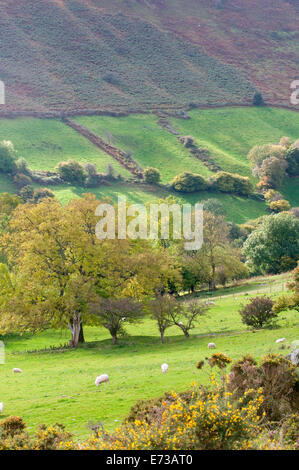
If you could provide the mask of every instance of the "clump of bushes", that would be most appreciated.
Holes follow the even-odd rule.
[[[277,213],[290,210],[291,207],[289,202],[288,201],[284,199],[279,199],[281,200],[273,201],[270,204],[270,208],[272,211]]]
[[[237,174],[232,174],[224,171],[220,171],[213,177],[213,189],[223,192],[232,193],[243,195],[247,196],[253,193],[253,186],[248,177],[244,177]]]
[[[262,358],[259,365],[251,356],[245,356],[240,360],[233,364],[229,376],[228,389],[233,394],[233,398],[237,400],[250,390],[257,390],[260,386],[263,391],[263,401],[260,411],[271,421],[279,421],[291,413],[298,412],[299,406],[299,394],[296,388],[298,377],[296,371],[296,367],[287,359],[280,355],[274,354],[269,354]]]
[[[0,422],[0,450],[58,450],[68,445],[72,438],[72,435],[66,431],[64,425],[57,424],[48,427],[44,425],[40,425],[36,433],[31,437],[26,430],[26,425],[21,417],[11,416]]]
[[[19,192],[19,195],[23,201],[23,202],[27,203],[28,202],[33,203],[37,203],[46,198],[53,198],[56,196],[55,195],[52,191],[47,188],[40,188],[36,190],[30,185],[26,185],[28,186],[24,186]]]
[[[7,173],[14,173],[16,169],[16,152],[12,143],[13,142],[7,141],[4,141],[0,142],[0,172]]]
[[[242,322],[249,326],[253,328],[259,329],[265,326],[271,326],[276,318],[278,314],[273,311],[274,302],[268,297],[264,296],[260,296],[251,299],[249,303],[240,309],[239,312],[242,318]]]
[[[203,191],[208,188],[208,182],[201,175],[188,172],[184,172],[173,179],[171,186],[175,191],[182,192],[191,193],[189,192]]]
[[[150,184],[157,184],[159,183],[161,179],[161,175],[159,170],[155,168],[151,167],[147,167],[144,171],[143,174],[145,181]]]
[[[83,167],[81,164],[74,160],[69,160],[65,162],[61,162],[57,165],[56,170],[60,177],[65,181],[70,183],[75,184],[83,185],[85,180],[86,175]]]

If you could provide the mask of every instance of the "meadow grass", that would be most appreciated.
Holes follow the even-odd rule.
[[[203,163],[190,154],[189,151],[180,144],[176,136],[168,132],[157,124],[158,119],[157,116],[148,114],[141,114],[118,118],[107,116],[86,116],[76,118],[76,121],[92,130],[106,140],[108,135],[111,139],[112,144],[127,152],[131,152],[134,159],[144,168],[151,166],[159,169],[161,173],[162,182],[168,183],[178,174],[186,170],[200,174],[204,176],[208,176],[212,174]]]
[[[195,367],[196,362],[210,355],[207,346],[210,341],[216,342],[216,350],[227,354],[233,359],[237,359],[246,353],[258,358],[269,352],[287,353],[274,341],[280,337],[286,337],[288,343],[299,339],[298,312],[282,312],[276,329],[264,329],[254,332],[247,330],[240,320],[238,309],[248,299],[247,292],[249,288],[248,284],[238,287],[237,301],[233,290],[227,296],[224,289],[218,292],[221,296],[201,320],[189,339],[185,339],[177,328],[169,328],[166,335],[166,344],[161,344],[155,323],[148,318],[140,325],[127,327],[128,336],[120,339],[117,345],[113,347],[108,333],[102,327],[85,327],[85,334],[88,343],[76,350],[65,349],[34,352],[46,348],[62,346],[69,340],[69,333],[65,330],[53,331],[49,330],[38,335],[21,337],[13,336],[6,338],[6,363],[0,366],[0,399],[4,404],[4,417],[11,414],[23,416],[31,432],[42,422],[49,424],[61,422],[80,439],[89,435],[87,423],[101,421],[105,428],[112,430],[128,413],[131,406],[139,399],[157,397],[170,390],[182,391],[188,389],[192,381],[202,384],[209,384],[210,367],[206,365],[199,372]],[[278,277],[273,281],[261,278],[253,281],[253,285],[265,283],[262,292],[269,293],[269,282],[276,286],[274,296],[278,295],[279,285],[284,285],[286,278]],[[97,389],[94,384],[95,376],[108,372],[111,381]],[[160,367],[163,362],[169,363],[169,371],[162,375]],[[13,376],[12,367],[21,367],[23,374]]]
[[[171,119],[174,128],[184,135],[192,135],[199,147],[204,147],[210,150],[211,154],[216,162],[220,165],[223,170],[243,175],[252,177],[249,163],[247,156],[250,149],[255,145],[261,145],[267,143],[278,143],[283,136],[287,136],[294,140],[299,139],[299,113],[287,110],[264,107],[255,107],[247,108],[237,107],[235,108],[224,108],[201,110],[202,109],[193,110],[189,112],[191,119],[187,120],[179,119]]]
[[[129,203],[143,204],[151,202],[156,202],[161,199],[164,199],[170,196],[174,197],[179,203],[188,203],[192,204],[204,202],[206,200],[212,198],[218,199],[223,205],[226,211],[227,220],[237,223],[244,223],[249,220],[265,215],[266,204],[263,202],[234,195],[206,192],[202,192],[190,194],[169,193],[168,191],[158,187],[157,188],[141,185],[122,183],[123,184],[116,183],[98,188],[89,189],[66,185],[59,185],[52,188],[56,196],[61,203],[65,204],[72,199],[81,196],[87,192],[91,192],[95,194],[99,200],[106,197],[110,199],[113,203],[117,203],[118,196],[126,196]]]
[[[26,159],[30,168],[37,170],[53,170],[58,163],[70,159],[74,159],[83,164],[88,162],[94,163],[99,171],[105,171],[108,164],[112,164],[116,172],[126,177],[130,176],[129,172],[115,160],[107,154],[99,149],[90,142],[68,126],[58,120],[50,119],[21,118],[19,119],[0,119],[0,141],[4,140],[8,140],[12,141],[18,153],[18,156]]]

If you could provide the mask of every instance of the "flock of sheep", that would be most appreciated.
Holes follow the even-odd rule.
[[[109,378],[108,374],[103,374],[101,375],[96,377],[95,384],[98,387],[100,384],[109,382]],[[162,373],[166,373],[167,372],[169,367],[167,363],[162,363],[161,368]],[[16,374],[20,374],[23,372],[22,369],[18,368],[13,368],[13,373]],[[212,342],[208,344],[208,349],[212,349],[216,348],[216,344]],[[282,343],[286,341],[286,338],[280,338],[275,341],[277,344]],[[0,414],[3,413],[4,405],[1,401],[0,404]]]

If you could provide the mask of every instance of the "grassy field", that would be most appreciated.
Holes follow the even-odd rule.
[[[207,110],[194,110],[190,112],[191,120],[171,119],[173,125],[181,134],[192,135],[196,140],[198,146],[207,147],[216,161],[225,171],[238,172],[244,175],[251,175],[247,154],[251,146],[268,142],[278,142],[284,134],[294,139],[298,138],[299,126],[299,114],[294,112],[269,108],[220,108]],[[132,152],[133,156],[142,167],[151,166],[159,168],[164,183],[171,181],[174,176],[186,170],[197,172],[207,177],[213,175],[201,162],[190,154],[178,141],[176,137],[157,125],[158,117],[149,113],[119,118],[104,116],[94,116],[82,117],[75,119],[123,150]],[[83,163],[89,161],[95,163],[100,171],[105,171],[107,164],[112,164],[116,171],[126,178],[132,175],[111,157],[93,145],[66,125],[57,120],[26,119],[0,120],[0,139],[10,140],[14,143],[19,155],[27,159],[31,168],[52,170],[59,161],[73,158]],[[217,193],[201,192],[182,196],[176,194],[177,200],[194,203],[213,197],[222,201],[227,211],[227,219],[241,223],[265,214],[265,203],[255,200]],[[114,184],[92,190],[98,197],[107,196],[115,201],[120,193],[126,195],[130,202],[146,202],[169,195],[164,190],[126,184]],[[85,188],[63,185],[52,188],[61,202],[65,203],[73,197],[79,196],[86,192]],[[299,206],[299,188],[298,179],[289,179],[280,190],[293,206]],[[3,176],[0,180],[0,191],[13,191],[12,185]]]
[[[212,174],[203,163],[190,154],[178,141],[177,137],[163,129],[157,124],[158,118],[154,115],[140,115],[117,118],[106,116],[89,116],[76,118],[76,121],[87,127],[102,137],[107,140],[107,133],[112,136],[111,140],[113,144],[127,152],[132,152],[134,158],[143,168],[150,166],[160,169],[163,183],[170,182],[175,176],[187,170],[207,176]]]
[[[158,199],[163,199],[170,195],[168,191],[159,188],[155,189],[144,185],[125,184],[112,184],[109,186],[103,186],[98,189],[92,189],[80,188],[68,185],[56,186],[52,189],[59,201],[63,204],[74,198],[79,197],[86,192],[91,192],[95,194],[99,200],[106,196],[116,203],[118,196],[123,195],[127,197],[128,202],[141,204],[142,203],[154,202]],[[198,202],[202,202],[207,199],[214,198],[220,200],[225,208],[227,220],[237,223],[244,223],[249,220],[254,219],[265,214],[265,205],[263,202],[232,195],[207,192],[201,192],[188,195],[179,195],[179,193],[170,193],[179,203],[187,203],[194,204]]]
[[[77,160],[83,164],[89,162],[94,163],[97,167],[99,171],[105,171],[107,164],[112,164],[116,172],[126,177],[130,176],[130,173],[120,164],[107,154],[99,149],[68,126],[58,120],[48,119],[47,120],[28,118],[20,119],[0,119],[0,140],[8,140],[12,141],[20,157],[24,157],[28,161],[29,167],[34,169],[49,170],[54,170],[55,166],[61,161],[72,159]]]
[[[191,381],[208,384],[209,368],[206,364],[200,372],[195,367],[195,363],[209,355],[207,345],[211,340],[216,343],[216,351],[221,351],[236,359],[245,353],[258,358],[269,352],[283,352],[275,342],[278,337],[286,337],[288,343],[299,339],[298,312],[281,313],[277,329],[265,329],[254,332],[248,331],[240,320],[238,309],[248,298],[248,293],[263,292],[276,296],[281,291],[288,276],[284,275],[270,278],[252,280],[237,288],[218,291],[214,298],[215,304],[193,332],[189,340],[185,339],[175,327],[167,331],[165,346],[160,343],[155,324],[149,319],[145,320],[141,326],[131,326],[127,328],[128,336],[120,340],[118,345],[112,346],[109,336],[105,330],[99,327],[85,327],[86,345],[78,350],[69,350],[62,347],[70,339],[67,331],[48,331],[32,337],[6,337],[6,363],[0,366],[0,399],[4,404],[4,417],[11,414],[23,416],[32,432],[41,421],[50,424],[61,421],[80,438],[88,435],[87,423],[101,421],[106,428],[113,429],[122,420],[136,400],[144,398],[157,397],[165,391],[189,389]],[[98,390],[94,384],[95,377],[102,373],[109,373],[110,383],[104,385]],[[160,367],[163,362],[170,364],[168,374],[162,374]],[[13,367],[23,368],[23,374],[14,376],[12,372]],[[60,350],[50,350],[49,347],[60,346]],[[47,348],[46,352],[38,351]]]
[[[252,177],[251,170],[247,156],[250,149],[255,145],[279,142],[282,136],[287,136],[294,140],[299,139],[299,113],[286,110],[271,108],[233,108],[202,110],[194,110],[189,112],[191,119],[187,120],[179,119],[170,119],[174,127],[181,135],[193,135],[198,146],[208,148],[217,163],[226,171],[233,172]]]

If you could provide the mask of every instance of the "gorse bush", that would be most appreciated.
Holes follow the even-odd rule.
[[[173,179],[171,185],[173,189],[179,192],[186,192],[186,193],[206,190],[208,187],[208,183],[201,175],[188,172],[184,172]]]
[[[159,183],[161,179],[161,175],[159,170],[155,168],[149,167],[144,170],[144,178],[146,182],[151,184],[155,184]]]
[[[296,388],[298,377],[296,371],[296,367],[288,360],[281,355],[273,354],[269,354],[262,358],[259,365],[251,356],[245,356],[240,360],[233,364],[228,379],[228,390],[233,393],[233,398],[237,400],[243,397],[246,392],[251,389],[257,390],[260,386],[263,391],[263,402],[261,406],[261,411],[264,412],[268,420],[273,421],[278,421],[289,414],[299,410],[299,394]]]
[[[213,189],[223,192],[240,194],[241,195],[250,195],[253,191],[253,186],[249,179],[250,178],[245,177],[235,174],[228,173],[223,171],[219,171],[213,179]]]

